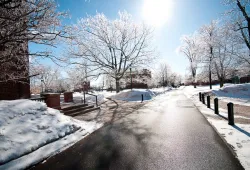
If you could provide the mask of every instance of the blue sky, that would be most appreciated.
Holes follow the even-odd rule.
[[[154,17],[157,18],[161,15],[169,15],[167,20],[163,25],[155,27],[156,41],[156,45],[158,50],[160,54],[160,59],[165,61],[171,66],[172,70],[177,72],[185,76],[186,69],[188,65],[188,62],[185,56],[176,53],[176,49],[180,44],[180,37],[185,34],[190,34],[201,27],[204,24],[208,24],[211,20],[220,18],[226,10],[226,8],[221,2],[221,0],[159,0],[162,1],[171,1],[171,10],[167,6],[163,8],[154,12]],[[118,11],[122,11],[125,10],[131,14],[136,21],[141,21],[146,18],[143,15],[143,11],[145,2],[151,0],[56,0],[59,4],[59,11],[69,11],[72,19],[66,19],[62,22],[65,24],[72,24],[76,23],[77,19],[84,17],[88,14],[89,15],[95,15],[97,11],[105,14],[109,19],[115,19],[118,15]],[[59,50],[55,50],[57,55],[61,55]],[[38,48],[30,46],[32,48]]]

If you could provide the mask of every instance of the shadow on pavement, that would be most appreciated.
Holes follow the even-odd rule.
[[[134,169],[136,161],[136,155],[148,155],[147,146],[147,141],[153,134],[147,126],[141,124],[138,117],[138,113],[136,111],[132,111],[132,112],[128,109],[123,112],[119,111],[119,104],[115,100],[111,100],[115,105],[114,110],[112,110],[112,114],[109,122],[105,124],[105,126],[96,131],[77,143],[71,147],[55,156],[48,159],[45,163],[41,163],[31,169],[76,169],[74,170],[83,169],[117,169],[118,167],[124,169]],[[99,114],[93,119],[98,119]]]

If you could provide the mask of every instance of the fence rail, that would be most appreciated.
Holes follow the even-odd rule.
[[[45,97],[38,97],[34,98],[30,98],[30,100],[34,101],[45,102]]]
[[[89,93],[85,92],[87,93],[84,92],[84,101],[83,99],[84,105],[86,103],[86,99],[85,95],[87,94],[88,95],[95,96],[95,102],[96,106],[98,106],[98,102],[97,95],[96,95]]]

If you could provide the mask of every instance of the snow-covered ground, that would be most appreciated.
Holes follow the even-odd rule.
[[[113,92],[107,91],[95,91],[92,93],[91,94],[97,95],[98,104],[99,103],[101,103],[107,100],[107,98],[111,98],[119,100],[130,101],[141,101],[142,97],[141,96],[143,93],[144,100],[151,100],[153,97],[166,92],[172,89],[171,87],[161,87],[163,88],[144,89],[132,89],[132,92],[130,89],[122,90],[121,92],[117,93],[114,91]],[[81,100],[83,97],[83,93],[75,92],[73,94],[74,99]],[[86,101],[89,102],[95,103],[96,99],[95,100],[95,96],[87,95],[86,96]]]
[[[200,92],[210,92],[220,99],[226,102],[233,102],[234,104],[238,104],[243,105],[250,106],[250,83],[245,83],[247,84],[226,84],[221,88],[220,89],[219,85],[213,85],[212,91],[211,89],[210,91],[209,86],[197,86],[197,88],[193,88],[193,86],[188,86],[183,89],[188,97],[191,97],[192,95],[197,94]]]
[[[129,101],[141,101],[142,99],[142,94],[143,96],[143,100],[150,100],[154,97],[158,95],[166,92],[172,89],[168,87],[166,87],[164,88],[145,89],[140,89],[124,90],[117,94],[111,97],[118,100]]]
[[[221,88],[217,90],[212,90],[212,93],[219,97],[221,99],[225,101],[229,101],[234,103],[237,104],[247,105],[250,106],[250,83],[245,83],[247,84],[235,84],[237,85],[231,84],[226,84],[226,86]]]
[[[208,86],[194,88],[190,86],[186,86],[188,87],[183,88],[183,92],[185,93],[187,97],[191,98],[194,103],[196,106],[200,111],[207,119],[210,123],[230,146],[236,154],[241,163],[246,170],[250,170],[250,125],[248,124],[237,124],[233,126],[228,125],[228,121],[223,119],[219,119],[219,116],[214,114],[213,110],[209,109],[203,104],[199,101],[198,97],[198,93],[201,92],[205,92],[210,91]],[[242,96],[246,96],[245,95],[238,91],[249,91],[247,90],[241,90],[245,86],[246,87],[250,85],[248,84],[244,84],[246,85],[227,85],[223,88],[221,89],[220,90],[218,86],[213,87],[213,93],[215,93],[219,96],[223,96],[224,94],[222,93],[229,93],[226,98],[237,98],[237,97],[242,99]],[[227,114],[225,110],[221,109],[220,110],[220,115],[228,117],[227,116]],[[225,92],[225,89],[226,89],[227,92]]]
[[[91,94],[97,95],[97,100],[99,104],[107,100],[106,99],[106,98],[116,94],[115,92],[101,91],[95,91],[92,93]],[[96,100],[95,96],[90,95],[86,94],[85,97],[86,102],[89,103],[95,103],[96,101]],[[77,100],[81,101],[84,97],[83,93],[75,92],[74,91],[73,96],[74,100]]]
[[[76,120],[62,114],[57,110],[49,108],[44,103],[23,99],[19,100],[7,101],[0,101],[0,169],[24,169],[43,160],[44,159],[57,153],[67,148],[98,128],[102,126],[102,125],[95,122],[88,122]]]
[[[192,86],[186,86],[184,87],[183,88],[184,93],[185,91],[186,96],[190,98],[191,97],[194,95],[198,95],[199,92],[211,92],[211,89],[210,91],[209,86],[198,86],[195,88]],[[213,90],[217,90],[221,87],[219,85],[213,85]]]

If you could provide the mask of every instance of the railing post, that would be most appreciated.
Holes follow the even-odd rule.
[[[199,92],[199,100],[202,101],[201,92]]]
[[[207,96],[207,108],[210,108],[210,96]]]
[[[86,103],[85,96],[85,90],[84,93],[84,105]]]
[[[228,110],[228,124],[230,125],[234,125],[234,116],[233,103],[231,103],[231,102],[227,104]]]
[[[142,99],[141,102],[143,102],[143,94],[141,94]]]
[[[202,103],[205,104],[205,96],[206,95],[202,94]]]
[[[215,114],[219,114],[219,109],[218,102],[218,98],[215,98],[214,101],[214,110]]]

